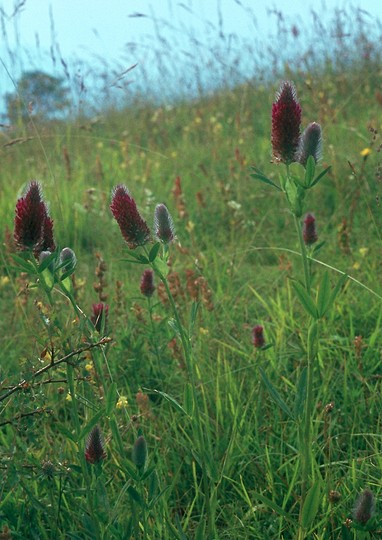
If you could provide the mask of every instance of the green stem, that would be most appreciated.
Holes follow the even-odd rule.
[[[305,286],[308,293],[310,294],[311,285],[311,281],[309,263],[306,247],[304,242],[302,230],[301,225],[298,218],[294,214],[294,220],[297,233],[298,234],[300,250],[302,258],[304,275]]]
[[[197,392],[195,368],[192,356],[192,351],[189,337],[186,333],[183,325],[180,319],[179,313],[169,286],[167,278],[163,275],[157,267],[155,261],[151,263],[153,269],[164,285],[166,293],[171,305],[172,310],[176,323],[184,354],[187,371],[191,384],[193,399],[195,410],[195,419],[192,423],[193,429],[196,429],[196,436],[198,437],[202,472],[202,479],[204,494],[205,511],[207,518],[208,538],[214,538],[214,533],[215,529],[211,512],[209,481],[207,470],[207,460],[205,455],[207,450],[206,440],[201,419],[201,415],[198,400]]]

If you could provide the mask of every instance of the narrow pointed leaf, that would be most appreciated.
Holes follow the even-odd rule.
[[[304,406],[306,397],[307,381],[307,369],[308,368],[304,367],[301,372],[298,382],[297,387],[296,397],[295,401],[294,414],[296,418],[301,418],[303,414],[304,410]]]
[[[331,295],[331,290],[330,285],[329,276],[326,270],[323,275],[318,293],[317,302],[317,307],[318,315],[320,318],[324,316],[328,308]]]
[[[314,178],[315,170],[316,166],[314,157],[313,156],[309,156],[306,164],[305,177],[305,186],[309,188],[313,185],[312,183]]]
[[[307,313],[311,315],[314,319],[318,318],[317,308],[313,300],[307,292],[305,288],[298,282],[293,282],[293,287],[300,301]]]
[[[112,382],[109,388],[106,398],[106,413],[109,417],[112,413],[116,404],[117,398],[117,384],[114,382]]]
[[[316,177],[313,181],[310,187],[312,187],[318,183],[329,171],[331,168],[331,166],[329,166]]]
[[[259,180],[264,183],[270,185],[275,188],[279,191],[282,191],[280,187],[262,173],[261,171],[254,167],[250,168],[256,173],[249,175],[253,178]]]
[[[160,244],[158,241],[151,249],[149,253],[149,261],[152,262],[156,259],[158,252],[160,248]]]
[[[271,397],[278,406],[292,419],[294,419],[294,417],[291,411],[276,389],[270,381],[263,370],[260,367],[260,373],[264,383],[267,388],[269,393]]]
[[[161,396],[162,397],[176,408],[176,409],[184,414],[189,417],[189,415],[185,409],[181,406],[177,400],[168,394],[164,392],[157,390],[152,390],[146,389],[144,390],[148,390],[153,393]]]
[[[335,300],[348,279],[348,275],[347,274],[343,274],[337,283],[337,284],[331,293],[328,303],[328,307],[327,310],[331,308]]]
[[[321,489],[320,482],[316,481],[308,491],[306,496],[302,510],[302,525],[304,529],[308,529],[311,524],[315,518],[317,514],[319,507],[321,499]]]

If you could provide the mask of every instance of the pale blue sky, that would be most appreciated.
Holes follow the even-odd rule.
[[[192,43],[193,37],[200,41],[206,41],[211,45],[220,31],[227,37],[231,33],[265,48],[268,38],[277,34],[277,15],[269,15],[269,10],[276,9],[285,15],[289,28],[294,23],[299,27],[310,23],[312,10],[325,20],[335,8],[342,9],[351,6],[359,7],[372,17],[382,19],[382,0],[362,0],[351,2],[344,0],[282,0],[276,2],[264,0],[0,0],[0,12],[2,16],[2,39],[0,43],[0,57],[4,65],[0,65],[0,94],[13,88],[9,74],[16,79],[23,70],[39,68],[51,72],[63,70],[61,59],[69,65],[75,57],[91,65],[101,64],[108,65],[117,64],[122,71],[138,61],[141,70],[128,75],[133,81],[150,73],[154,50],[159,50],[159,45],[156,41],[158,33],[170,40],[163,49],[169,55],[182,49],[184,59],[195,52]],[[208,61],[199,50],[200,62]],[[135,48],[126,48],[127,43],[138,44]],[[16,15],[13,15],[17,5],[21,6]],[[57,61],[54,68],[52,57]],[[9,51],[17,52],[13,57]]]

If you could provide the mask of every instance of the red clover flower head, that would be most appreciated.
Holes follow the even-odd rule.
[[[141,293],[145,296],[147,297],[151,297],[155,291],[154,278],[153,270],[149,269],[145,269],[143,273],[141,278],[140,289]]]
[[[88,437],[85,447],[85,457],[88,462],[92,464],[99,463],[108,456],[105,450],[105,445],[103,437],[99,426],[97,424],[91,431]]]
[[[119,226],[123,237],[130,249],[134,249],[139,246],[146,244],[149,240],[150,236],[150,231],[145,221],[138,212],[135,201],[130,195],[128,189],[123,185],[117,185],[112,192],[112,201],[110,207],[111,211]]]
[[[364,525],[370,520],[373,515],[375,511],[375,499],[373,493],[369,489],[365,489],[360,495],[357,500],[354,507],[353,512],[353,519],[358,522]]]
[[[317,241],[318,237],[316,229],[316,220],[313,214],[309,213],[305,216],[303,227],[303,235],[304,243],[308,246],[312,245],[313,244]]]
[[[175,236],[175,230],[173,220],[167,208],[164,204],[158,204],[155,209],[154,216],[154,228],[156,237],[161,241],[165,243],[170,243],[174,240]]]
[[[322,130],[320,124],[312,122],[306,128],[301,136],[296,156],[296,161],[300,163],[305,167],[309,157],[312,156],[316,162],[321,158],[322,150]]]
[[[296,152],[298,148],[300,136],[301,107],[297,99],[296,90],[294,84],[288,81],[284,81],[281,85],[279,92],[276,95],[276,100],[272,106],[272,133],[271,137],[273,150],[273,157],[276,162],[282,162],[289,164],[296,160]]]
[[[42,251],[48,250],[55,251],[55,245],[53,237],[53,222],[48,213],[48,208],[42,197],[40,184],[36,181],[32,181],[28,186],[23,196],[17,200],[15,211],[15,220],[14,237],[17,248],[22,251],[32,250],[37,258]]]
[[[259,325],[257,325],[253,328],[252,332],[253,336],[253,344],[255,348],[260,348],[264,346],[265,345],[264,330],[263,326]]]
[[[109,305],[102,303],[97,303],[92,305],[92,312],[91,321],[96,329],[99,333],[106,329],[107,320],[109,311]]]

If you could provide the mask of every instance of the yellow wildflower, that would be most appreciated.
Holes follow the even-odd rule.
[[[128,403],[128,400],[126,396],[121,395],[118,400],[116,405],[117,409],[121,409],[127,407]]]
[[[367,147],[363,149],[360,153],[360,154],[362,157],[366,157],[371,154],[372,150],[369,148]]]

